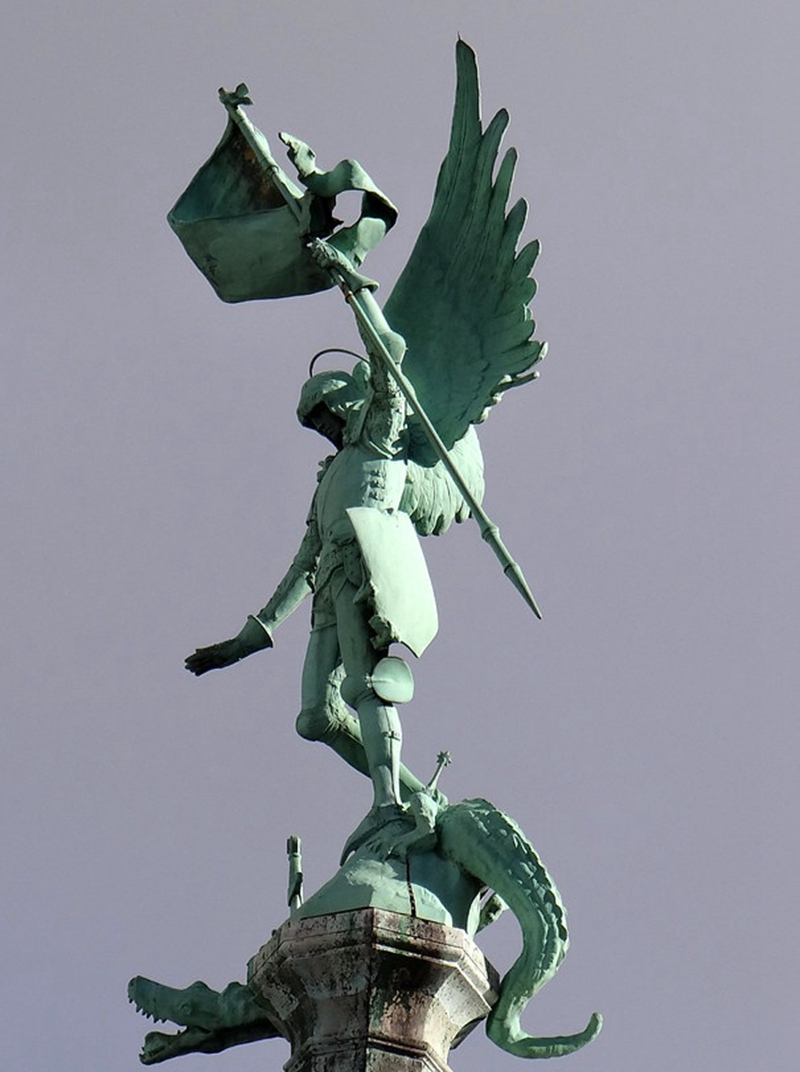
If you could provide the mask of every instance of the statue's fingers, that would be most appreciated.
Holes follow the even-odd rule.
[[[212,667],[213,663],[209,660],[208,652],[199,650],[185,659],[185,665],[188,670],[196,675],[200,675]]]

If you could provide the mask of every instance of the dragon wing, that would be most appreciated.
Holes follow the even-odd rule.
[[[533,366],[546,354],[546,344],[531,340],[535,325],[527,306],[536,291],[530,273],[539,250],[539,242],[530,242],[517,252],[517,243],[527,215],[527,204],[520,199],[507,214],[506,207],[516,161],[516,151],[508,149],[493,179],[499,145],[509,119],[504,109],[482,130],[477,64],[473,50],[460,39],[456,47],[457,85],[449,150],[441,167],[430,214],[408,261],[384,308],[389,323],[407,339],[404,371],[415,387],[419,399],[449,450],[465,435],[470,425],[482,421],[504,391],[534,379]],[[410,421],[411,457],[420,466],[436,470],[435,457],[413,415]]]

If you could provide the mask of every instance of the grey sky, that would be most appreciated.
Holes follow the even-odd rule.
[[[542,1035],[577,1030],[596,1007],[607,1020],[600,1040],[566,1061],[573,1072],[795,1069],[797,869],[796,607],[798,334],[795,307],[798,7],[794,4],[603,2],[400,3],[138,2],[56,4],[31,0],[2,16],[4,384],[3,668],[8,732],[2,754],[3,1067],[48,1072],[133,1072],[146,1023],[125,1004],[125,982],[136,972],[177,985],[242,978],[247,959],[285,917],[285,836],[301,834],[310,888],[329,877],[342,842],[369,804],[369,785],[293,732],[308,615],[302,609],[280,632],[274,651],[197,682],[181,669],[189,650],[231,634],[263,603],[297,547],[323,443],[296,425],[293,409],[310,354],[323,346],[357,344],[355,330],[337,294],[226,308],[182,252],[163,217],[224,130],[217,86],[251,85],[254,121],[273,139],[284,128],[311,142],[323,166],[355,155],[402,210],[398,226],[367,262],[387,296],[425,218],[448,134],[458,32],[477,49],[487,117],[505,105],[520,158],[514,192],[532,204],[526,236],[542,238],[534,314],[551,349],[537,385],[508,397],[483,428],[490,509],[546,613],[538,624],[506,583],[473,526],[425,543],[440,606],[441,634],[416,670],[419,696],[405,713],[406,757],[423,774],[446,746],[455,758],[442,783],[450,797],[485,795],[519,820],[551,870],[569,910],[573,947],[558,976],[527,1011],[528,1029]],[[289,1051],[278,1041],[180,1064],[219,1072],[280,1067]],[[520,1067],[476,1034],[451,1059],[456,1072]],[[503,920],[482,944],[501,969],[517,954],[514,924]]]

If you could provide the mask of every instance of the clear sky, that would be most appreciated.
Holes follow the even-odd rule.
[[[247,81],[255,102],[250,115],[269,137],[286,128],[313,144],[323,166],[354,155],[401,209],[399,224],[367,263],[387,297],[425,218],[449,130],[457,33],[475,46],[481,67],[485,117],[505,105],[520,158],[515,190],[532,204],[526,236],[542,238],[534,313],[551,350],[536,385],[508,396],[483,428],[490,510],[546,614],[536,623],[470,525],[424,545],[440,604],[441,634],[416,669],[418,696],[404,714],[407,762],[426,775],[443,747],[454,755],[441,785],[451,798],[484,795],[518,819],[552,872],[569,910],[573,946],[559,974],[527,1011],[526,1028],[537,1035],[576,1031],[595,1007],[607,1018],[600,1040],[564,1062],[574,1072],[745,1072],[796,1068],[797,748],[796,710],[798,337],[796,303],[797,47],[800,11],[795,3],[506,0],[493,4],[442,2],[76,2],[29,0],[2,15],[3,365],[3,702],[1,887],[3,1067],[12,1072],[133,1072],[146,1023],[126,1004],[126,979],[139,973],[176,985],[243,979],[246,961],[285,917],[285,836],[301,835],[309,890],[331,875],[342,842],[369,805],[369,785],[293,730],[308,621],[304,608],[282,629],[273,651],[197,681],[181,667],[192,648],[233,634],[264,603],[298,545],[323,443],[296,423],[293,410],[311,353],[324,346],[358,344],[349,313],[336,294],[231,307],[220,303],[168,229],[164,216],[225,129],[216,88]],[[217,1072],[279,1068],[289,1051],[280,1040],[180,1063]],[[456,1072],[520,1068],[477,1033],[451,1059]],[[513,921],[503,920],[481,942],[501,970],[520,947]]]

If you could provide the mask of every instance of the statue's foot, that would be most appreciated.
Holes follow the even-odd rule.
[[[408,816],[413,823],[413,828],[395,839],[389,847],[387,854],[405,859],[412,850],[417,852],[433,850],[437,842],[436,823],[438,815],[442,807],[432,791],[427,788],[409,798],[407,806]]]
[[[397,803],[389,803],[382,805],[374,805],[347,839],[340,858],[340,865],[344,864],[347,858],[369,842],[376,842],[379,834],[381,843],[369,846],[377,851],[385,842],[390,826],[395,828],[392,832],[395,838],[400,838],[413,822],[404,805]]]

